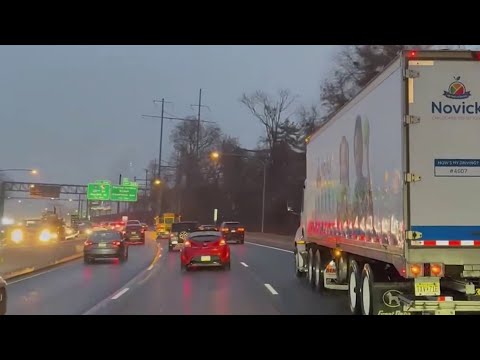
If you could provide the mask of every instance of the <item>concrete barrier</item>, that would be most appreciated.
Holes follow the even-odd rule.
[[[83,248],[84,236],[69,235],[67,240],[62,241],[55,243],[36,246],[4,246],[0,248],[0,276],[7,279],[40,270],[54,265],[81,257],[83,253]]]

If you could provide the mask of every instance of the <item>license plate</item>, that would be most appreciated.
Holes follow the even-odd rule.
[[[102,248],[107,246],[107,244],[105,243],[100,243],[99,242],[98,247],[102,247]]]
[[[232,233],[235,233],[237,231],[235,230],[231,230]]]
[[[134,235],[138,234],[135,232],[130,233],[133,235]]]
[[[174,245],[178,244],[178,241],[172,241],[171,243]]]
[[[211,257],[209,256],[201,256],[201,261],[203,262],[207,262],[211,261]]]
[[[439,278],[429,277],[425,277],[423,278],[416,278],[415,281],[415,296],[439,296],[440,294],[440,280]]]

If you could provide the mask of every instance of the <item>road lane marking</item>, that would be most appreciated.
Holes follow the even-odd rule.
[[[275,247],[265,245],[249,242],[244,242],[248,244],[257,246],[271,249],[284,252],[291,253],[293,254],[293,251],[289,250],[287,250]]]
[[[274,295],[278,295],[278,292],[269,284],[264,284],[267,289]]]
[[[11,281],[5,280],[7,281],[7,285],[15,284],[16,283],[30,279],[49,273],[56,270],[60,269],[59,267],[57,268],[53,268],[46,271],[45,271],[26,277],[16,280]]]
[[[150,265],[147,269],[147,271],[151,271],[156,263],[160,259],[162,250],[161,245],[160,247],[157,243],[157,251],[155,256]]]
[[[119,292],[110,299],[115,300],[117,299],[124,294],[129,290],[129,288],[125,288]]]
[[[240,262],[244,267],[248,267],[249,266],[245,263],[244,262]]]
[[[93,315],[100,311],[103,308],[108,306],[114,296],[120,296],[124,294],[117,295],[120,293],[114,292],[113,294],[107,297],[88,310],[81,315]],[[153,274],[153,272],[149,272],[145,269],[141,271],[129,281],[122,286],[127,290],[136,285],[142,283],[142,281],[139,281],[146,273],[148,277]],[[158,244],[156,244],[157,248],[158,253]]]

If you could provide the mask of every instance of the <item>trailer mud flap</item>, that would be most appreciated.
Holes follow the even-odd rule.
[[[403,306],[399,298],[399,295],[411,292],[412,285],[409,283],[397,283],[394,282],[390,283],[373,283],[373,290],[372,298],[373,304],[373,315],[410,315],[410,313],[403,311]]]

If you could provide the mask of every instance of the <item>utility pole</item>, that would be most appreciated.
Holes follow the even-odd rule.
[[[196,149],[196,153],[197,159],[199,156],[199,150],[200,132],[201,127],[200,125],[201,107],[201,103],[202,89],[200,89],[199,94],[198,114],[197,129]]]
[[[161,123],[160,133],[159,150],[159,164],[161,164],[162,160],[162,152],[163,136],[164,118],[165,120],[164,113],[164,107],[166,102],[164,98],[163,97],[160,101],[158,100],[153,100],[154,103],[159,102],[161,103],[161,117],[160,115]],[[161,167],[159,167],[158,170],[157,175],[158,179],[161,179]],[[166,103],[170,103],[172,102],[168,102]]]
[[[190,106],[197,107],[198,107],[197,127],[196,142],[196,155],[198,160],[199,154],[199,149],[201,126],[201,122],[207,122],[201,120],[201,108],[204,107],[210,108],[208,106],[204,105],[202,105],[202,89],[200,89],[199,92],[199,100],[198,105],[192,105]]]
[[[117,205],[117,214],[121,213],[120,212],[120,203],[118,200]],[[119,177],[119,185],[121,185],[122,181],[122,174],[120,174]]]
[[[162,103],[161,110],[161,123],[160,138],[159,157],[158,177],[158,179],[161,179],[161,165],[160,167],[162,160],[162,148],[163,136],[164,116],[164,102],[165,104],[164,98],[162,98],[161,103]]]

